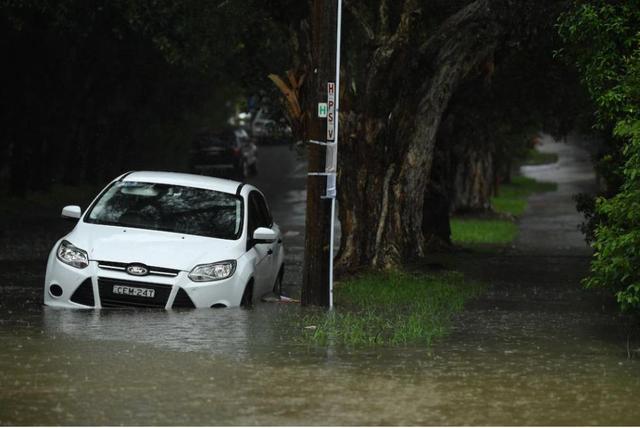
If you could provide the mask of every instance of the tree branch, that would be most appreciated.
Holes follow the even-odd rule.
[[[406,0],[404,4],[399,23],[393,35],[387,38],[383,46],[379,48],[374,56],[379,60],[389,60],[402,46],[406,45],[409,41],[416,22],[419,15],[418,0]],[[383,0],[383,4],[387,2]]]
[[[388,37],[390,29],[389,16],[389,0],[381,0],[378,12],[379,16],[379,31],[383,37]]]
[[[401,38],[405,38],[409,36],[420,13],[417,0],[406,0],[404,4],[399,23],[395,33],[393,37]]]
[[[481,22],[488,19],[491,12],[489,0],[476,0],[446,20],[432,36],[427,39],[418,49],[418,55],[421,57],[428,55],[431,50],[435,47],[441,45],[443,41],[455,36],[461,27],[464,27],[465,23]]]
[[[374,41],[376,37],[375,33],[372,27],[370,20],[366,15],[365,8],[361,6],[363,5],[357,1],[359,0],[345,0],[344,3],[346,8],[351,14],[364,32],[366,36],[369,41]]]

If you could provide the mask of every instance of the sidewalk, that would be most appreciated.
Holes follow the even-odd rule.
[[[457,268],[472,278],[488,285],[486,293],[475,301],[471,302],[457,320],[452,334],[443,345],[471,349],[478,347],[501,354],[515,352],[534,352],[556,357],[565,352],[580,354],[581,349],[589,348],[604,351],[609,345],[623,352],[626,335],[617,317],[617,307],[612,297],[600,290],[586,290],[581,284],[581,279],[588,275],[591,250],[578,228],[583,216],[576,211],[573,195],[595,189],[595,177],[588,153],[576,144],[555,142],[546,136],[540,150],[559,154],[559,162],[549,165],[522,167],[524,175],[538,180],[558,182],[558,191],[532,195],[529,200],[529,206],[519,221],[519,235],[512,247],[498,253],[474,253],[459,257]]]
[[[577,227],[583,220],[582,214],[576,211],[576,204],[573,198],[578,193],[592,193],[596,187],[595,175],[589,153],[578,145],[575,137],[570,137],[567,143],[554,141],[550,136],[544,136],[538,150],[548,153],[557,153],[559,157],[558,163],[536,166],[524,166],[521,170],[523,175],[541,181],[555,182],[559,185],[557,191],[532,195],[529,199],[529,206],[519,222],[519,234],[514,244],[516,249],[527,253],[557,254],[589,256],[591,251]]]

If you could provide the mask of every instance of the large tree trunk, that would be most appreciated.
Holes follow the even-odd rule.
[[[397,33],[375,51],[370,65],[364,103],[350,102],[350,110],[341,118],[345,124],[340,154],[341,170],[339,177],[340,215],[343,236],[338,264],[345,269],[365,265],[387,268],[424,255],[425,237],[423,232],[424,200],[431,169],[436,135],[442,117],[455,90],[480,64],[493,55],[504,29],[493,6],[496,1],[480,0],[468,6],[444,22],[432,37],[421,46],[413,48],[411,20],[415,18],[412,11],[408,11],[404,28],[402,19]],[[393,39],[398,33],[400,41]]]
[[[491,209],[491,198],[495,192],[493,153],[486,141],[479,141],[485,138],[480,131],[476,145],[464,145],[454,150],[452,170],[454,174],[452,178],[453,187],[452,194],[451,211],[460,213],[467,212],[483,212]]]
[[[301,301],[302,305],[330,306],[329,276],[329,240],[331,229],[331,200],[326,198],[326,177],[321,175],[310,175],[307,180],[307,196],[305,234],[305,252]],[[307,82],[305,97],[305,110],[313,113],[319,103],[327,100],[327,83],[335,81],[335,33],[337,2],[325,0],[313,0],[311,12],[311,72]],[[304,141],[325,141],[327,134],[326,121],[311,113],[307,118],[305,129],[307,134]],[[325,172],[326,149],[318,144],[308,143],[308,169],[311,174]]]

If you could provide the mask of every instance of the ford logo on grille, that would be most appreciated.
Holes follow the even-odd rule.
[[[143,276],[147,275],[149,271],[147,267],[148,266],[146,266],[142,264],[131,264],[127,266],[126,270],[130,275],[139,276]]]

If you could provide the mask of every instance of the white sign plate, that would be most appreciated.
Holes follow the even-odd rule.
[[[327,86],[328,98],[327,106],[328,104],[327,121],[327,141],[335,141],[335,115],[336,89],[336,85],[332,82],[328,82]]]

